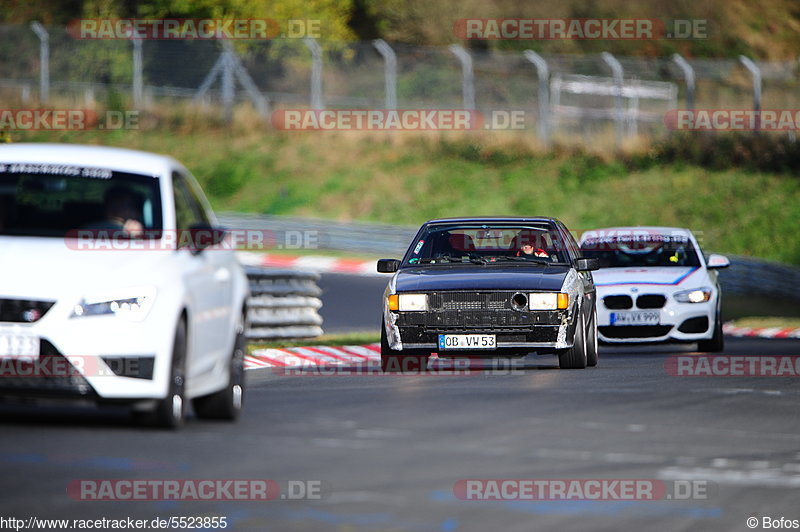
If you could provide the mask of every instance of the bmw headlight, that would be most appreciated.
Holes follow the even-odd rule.
[[[709,301],[712,294],[712,289],[708,287],[703,287],[696,289],[688,290],[675,293],[673,296],[676,301],[684,303],[700,303]]]
[[[134,321],[141,321],[146,317],[154,302],[156,294],[155,287],[142,287],[123,291],[84,298],[73,307],[73,311],[70,317],[75,318],[106,315],[113,315]]]

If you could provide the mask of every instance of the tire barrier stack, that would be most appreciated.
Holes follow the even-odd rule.
[[[248,301],[247,327],[246,336],[249,341],[264,341],[313,338],[323,334],[321,317],[317,310],[322,306],[321,291],[317,283],[320,277],[318,273],[292,270],[270,269],[251,266],[246,266],[245,271],[248,277],[251,295]]]

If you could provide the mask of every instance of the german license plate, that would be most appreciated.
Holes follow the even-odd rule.
[[[631,312],[616,312],[610,314],[610,324],[619,326],[628,325],[658,325],[660,322],[660,312],[656,311],[646,311],[640,312],[635,311]]]
[[[40,351],[40,341],[39,337],[30,335],[5,333],[0,332],[0,357],[26,358],[30,358],[34,359],[39,357]]]
[[[439,349],[443,350],[452,349],[496,349],[496,339],[495,335],[466,334],[464,335],[449,335],[441,334],[439,337]]]

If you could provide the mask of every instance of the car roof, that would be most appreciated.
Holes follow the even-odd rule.
[[[19,143],[0,145],[0,162],[57,164],[104,168],[116,171],[156,176],[163,175],[175,167],[181,167],[180,163],[167,156],[141,151],[122,148],[88,145],[48,143]]]
[[[602,232],[608,233],[611,232],[621,232],[644,231],[659,234],[669,235],[680,234],[689,236],[693,234],[689,229],[677,227],[659,226],[621,226],[617,227],[613,227],[595,228],[584,231],[582,237],[593,233],[597,235]]]
[[[517,223],[521,222],[528,223],[535,222],[558,223],[560,222],[556,219],[551,217],[505,217],[499,216],[491,217],[486,216],[482,217],[465,217],[443,218],[435,219],[425,222],[425,224],[450,223],[488,222],[505,222]]]

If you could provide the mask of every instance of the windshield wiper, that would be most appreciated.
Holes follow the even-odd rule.
[[[509,256],[500,256],[496,257],[496,261],[507,261],[528,262],[532,262],[540,264],[554,264],[548,258],[538,257]]]

